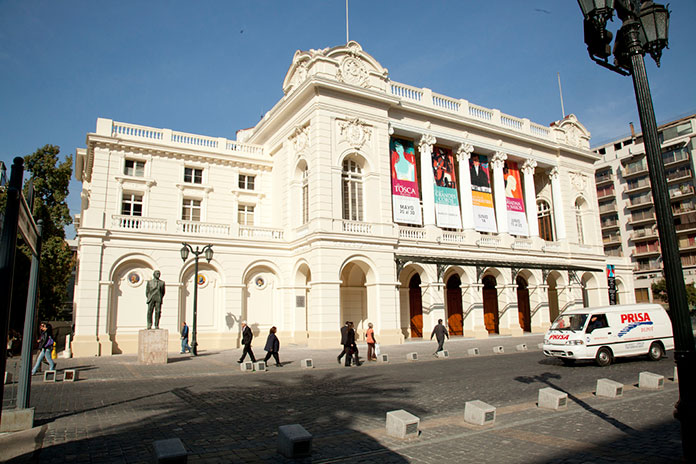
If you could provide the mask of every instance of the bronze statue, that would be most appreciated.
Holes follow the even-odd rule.
[[[146,294],[148,307],[147,316],[147,329],[151,329],[152,325],[152,321],[153,309],[155,316],[155,329],[159,329],[159,323],[161,312],[161,306],[163,297],[165,293],[165,282],[159,279],[161,274],[159,270],[155,270],[153,274],[153,279],[147,282],[145,290],[146,290]]]

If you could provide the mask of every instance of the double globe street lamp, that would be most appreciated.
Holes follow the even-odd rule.
[[[208,263],[213,259],[213,253],[212,244],[208,244],[201,249],[196,245],[195,251],[192,246],[185,242],[182,242],[182,247],[180,251],[181,257],[185,263],[190,253],[193,253],[195,265],[194,268],[194,286],[193,309],[192,334],[191,351],[194,356],[197,356],[197,305],[199,278],[198,273],[199,269],[198,265],[199,255],[204,254]]]
[[[682,446],[685,460],[696,463],[696,448],[693,441],[696,436],[696,405],[693,399],[696,371],[696,350],[690,319],[685,286],[671,206],[652,101],[645,67],[644,54],[649,53],[659,68],[662,51],[668,43],[669,12],[665,6],[644,0],[577,0],[584,16],[584,36],[590,58],[601,66],[625,76],[632,76],[644,141],[662,254],[664,276],[666,281],[670,316],[672,321],[675,344],[674,354],[677,367],[679,383],[679,400],[676,406],[675,415],[681,422]],[[622,22],[612,50],[610,46],[613,36],[606,28],[607,21],[612,19],[614,11]],[[614,53],[614,63],[609,63],[608,58]]]

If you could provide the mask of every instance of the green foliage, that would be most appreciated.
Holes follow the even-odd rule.
[[[663,278],[658,281],[653,282],[651,286],[654,296],[659,299],[668,304],[668,296],[667,291],[666,280]],[[687,302],[692,314],[696,313],[696,287],[693,282],[686,285]]]
[[[25,156],[25,168],[33,179],[34,195],[33,215],[36,220],[43,220],[42,246],[39,285],[39,318],[43,320],[54,320],[58,318],[62,307],[67,297],[67,286],[70,279],[73,265],[73,256],[65,241],[65,233],[64,228],[72,222],[66,201],[69,184],[72,174],[72,156],[67,157],[62,163],[59,158],[60,148],[52,145],[46,145],[30,155]],[[29,257],[31,256],[28,248],[22,245],[23,252]],[[29,193],[28,182],[25,182],[24,192],[27,197]]]

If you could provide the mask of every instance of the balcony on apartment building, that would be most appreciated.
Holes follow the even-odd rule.
[[[637,209],[641,207],[647,207],[652,205],[652,196],[648,191],[648,193],[640,195],[630,197],[628,202],[625,207],[630,210]]]
[[[667,170],[666,174],[667,182],[670,183],[687,180],[693,177],[693,173],[689,167],[679,167],[679,168]]]
[[[696,254],[689,254],[687,255],[682,255],[681,257],[681,261],[682,267],[686,268],[687,267],[696,266]]]
[[[605,246],[604,252],[606,256],[618,257],[622,257],[623,255],[623,251],[621,246],[616,246],[608,247],[610,246]]]
[[[658,234],[657,231],[652,228],[638,228],[640,229],[635,229],[631,231],[630,235],[630,239],[635,242],[638,241],[643,241],[657,238]]]
[[[617,218],[613,218],[611,219],[601,220],[600,224],[602,231],[617,229],[620,227],[619,222]]]
[[[663,160],[665,167],[670,167],[675,166],[679,164],[684,163],[690,160],[690,157],[687,148],[685,147],[676,150],[663,153]]]
[[[599,211],[600,215],[603,214],[614,213],[618,211],[617,205],[616,201],[610,201],[612,202],[600,203],[599,206]]]
[[[634,272],[652,272],[661,270],[661,262],[656,259],[648,261],[642,261],[637,263],[634,267]]]
[[[682,184],[677,186],[669,186],[669,194],[671,199],[681,198],[680,199],[694,195],[694,189],[693,185],[687,184]]]
[[[628,220],[628,224],[634,227],[638,225],[650,223],[655,222],[655,215],[652,209],[650,210],[638,213],[632,213]]]
[[[661,254],[661,250],[659,245],[657,241],[655,241],[650,243],[638,245],[635,247],[631,254],[632,258],[643,258],[651,256],[657,256]]]
[[[595,183],[597,187],[601,186],[602,185],[609,184],[613,183],[614,179],[613,171],[610,169],[611,170],[604,171],[600,173],[595,174]]]
[[[678,243],[680,251],[691,251],[696,250],[696,236],[690,235],[691,236],[679,238]]]
[[[615,234],[603,235],[602,237],[602,241],[604,245],[611,245],[620,244],[621,242],[621,234],[617,233],[613,233]]]
[[[650,182],[648,177],[645,177],[635,181],[629,181],[624,188],[624,193],[629,194],[633,193],[637,193],[644,190],[650,190],[651,187]]]
[[[641,175],[643,175],[648,173],[647,165],[644,159],[639,163],[631,163],[626,165],[622,167],[622,175],[624,179],[632,178]]]

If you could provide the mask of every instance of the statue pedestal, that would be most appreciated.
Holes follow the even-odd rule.
[[[138,336],[138,362],[141,364],[166,364],[168,360],[167,351],[168,353],[168,330],[164,329],[144,329],[139,331]]]

